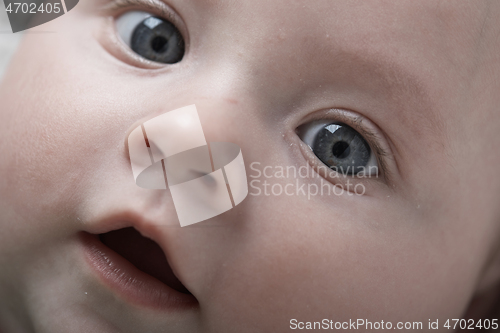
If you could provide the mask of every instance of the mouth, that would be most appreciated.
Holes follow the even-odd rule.
[[[165,310],[178,310],[192,308],[198,304],[196,299],[175,275],[161,247],[154,241],[143,236],[134,227],[128,227],[99,234],[81,233],[80,237],[84,246],[86,260],[99,277],[102,283],[117,293],[125,300],[138,305]]]

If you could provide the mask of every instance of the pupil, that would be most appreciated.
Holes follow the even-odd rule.
[[[339,159],[343,159],[349,156],[350,152],[350,148],[348,143],[344,141],[339,141],[335,143],[332,148],[332,152],[335,157]]]
[[[166,38],[159,36],[158,36],[154,38],[153,39],[151,42],[151,46],[154,51],[158,53],[162,52],[164,47],[167,43],[168,42]]]

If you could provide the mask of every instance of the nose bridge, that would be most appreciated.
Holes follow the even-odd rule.
[[[246,81],[242,76],[237,74],[242,72],[240,68],[236,74],[236,69],[232,70],[229,66],[245,66],[241,64],[228,64],[228,66],[215,66],[208,70],[203,71],[196,79],[199,83],[195,83],[183,99],[184,105],[195,104],[196,106],[205,137],[207,141],[228,141],[242,145],[241,139],[249,129],[248,125],[251,120],[255,118],[259,111],[258,98],[254,93],[251,82]]]

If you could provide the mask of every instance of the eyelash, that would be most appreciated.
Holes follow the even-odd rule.
[[[145,9],[170,21],[175,25],[178,26],[179,24],[178,14],[162,2],[154,0],[112,0],[108,5],[104,7],[104,11],[108,13],[114,13],[118,11],[124,11],[124,9],[130,10],[136,8],[144,10]]]
[[[386,162],[386,160],[389,154],[382,146],[379,142],[381,140],[378,133],[364,125],[363,122],[367,120],[360,115],[347,115],[348,111],[336,109],[332,109],[319,115],[313,115],[296,128],[295,133],[300,136],[297,129],[304,125],[315,121],[335,122],[342,123],[351,127],[359,133],[368,143],[374,154],[380,169],[379,175],[387,179],[391,176]],[[301,138],[301,142],[304,143]],[[315,156],[316,159],[320,160]]]

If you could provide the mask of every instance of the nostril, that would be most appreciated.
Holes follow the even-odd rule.
[[[187,289],[175,275],[172,270],[160,246],[152,240],[143,236],[135,228],[130,227],[117,230],[98,235],[101,242],[127,260],[140,270],[149,275],[157,279],[172,288],[180,292],[187,294],[191,294]]]

